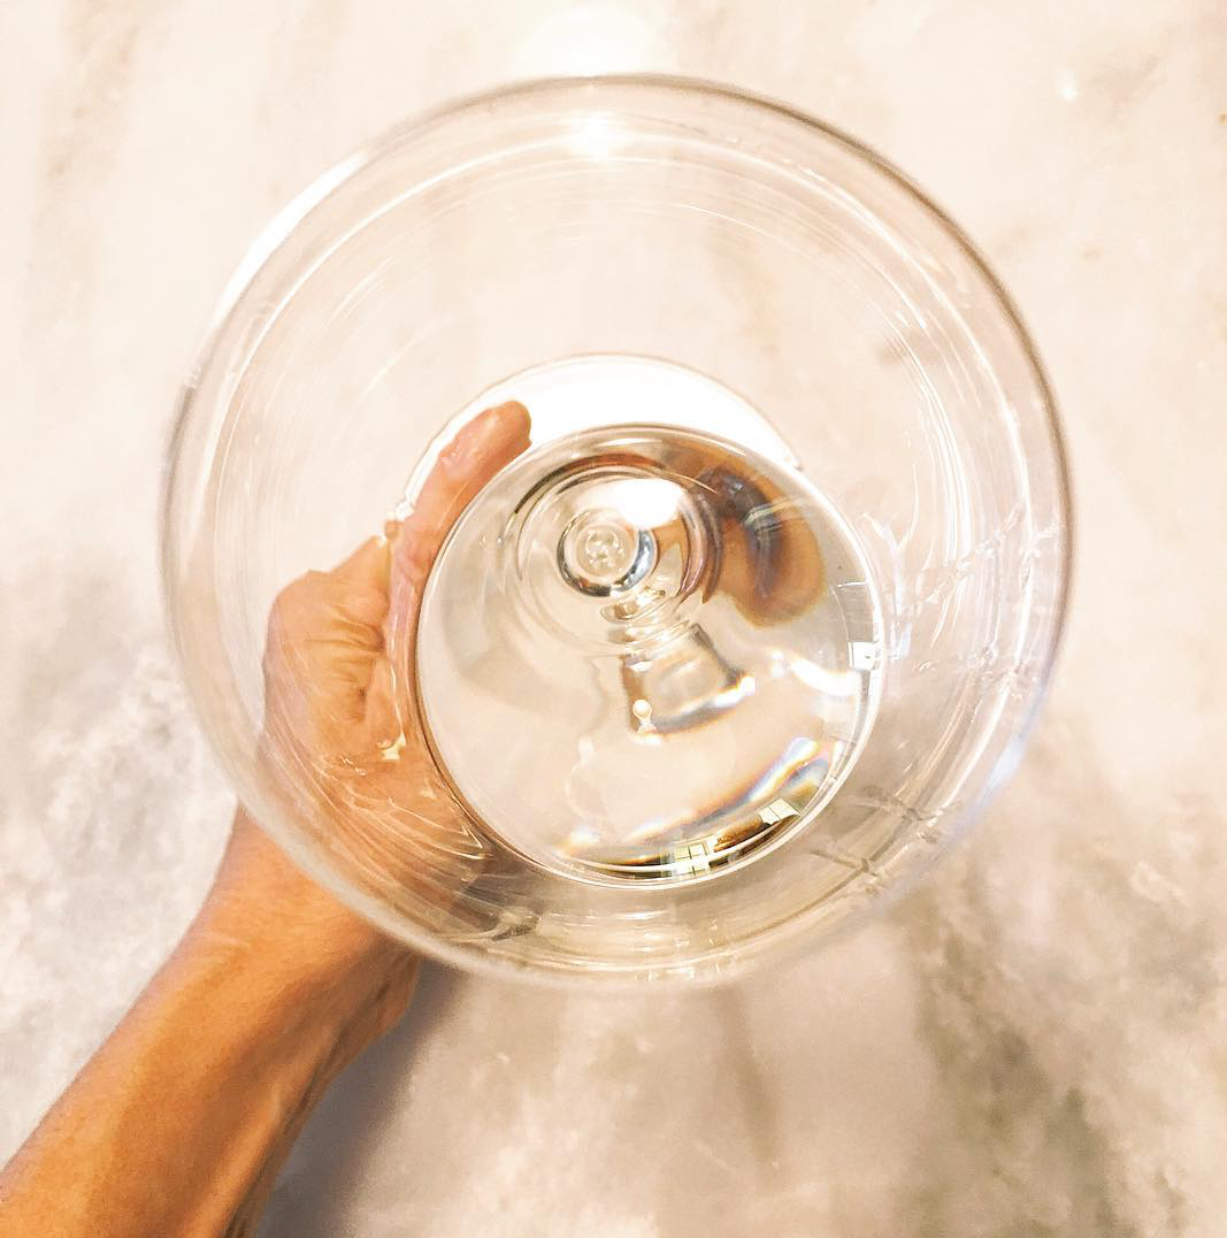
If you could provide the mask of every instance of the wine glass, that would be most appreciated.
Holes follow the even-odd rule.
[[[471,99],[395,131],[319,180],[269,227],[238,274],[186,391],[171,453],[164,518],[165,577],[174,637],[206,731],[247,807],[305,869],[385,930],[428,953],[468,968],[595,980],[723,979],[789,944],[814,943],[872,909],[923,869],[975,815],[1015,762],[1049,675],[1065,607],[1070,501],[1056,412],[1033,348],[1004,292],[955,226],[889,165],[847,137],[781,106],[705,82],[627,77],[536,82]],[[431,768],[429,806],[383,813],[319,792],[319,769],[269,749],[264,654],[269,611],[288,583],[338,562],[384,524],[411,518],[445,446],[484,410],[510,401],[528,410],[530,442],[467,503],[432,562],[410,625],[393,625],[386,656]]]

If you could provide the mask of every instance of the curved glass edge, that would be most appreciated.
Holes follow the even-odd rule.
[[[386,933],[436,960],[493,978],[509,978],[569,989],[585,981],[601,987],[638,988],[647,983],[670,980],[702,985],[721,985],[813,945],[824,948],[908,893],[965,834],[1019,763],[1051,686],[1052,674],[1066,631],[1075,549],[1075,533],[1070,462],[1052,385],[1017,306],[983,256],[949,214],[885,157],[844,131],[775,99],[710,80],[665,74],[556,76],[516,83],[450,100],[395,126],[326,171],[291,200],[258,235],[228,280],[181,391],[166,447],[160,510],[160,553],[163,605],[175,655],[201,728],[237,792],[245,776],[201,709],[185,651],[175,603],[180,563],[173,537],[182,447],[193,415],[200,377],[211,364],[226,330],[257,276],[296,229],[345,182],[393,148],[440,123],[509,101],[611,88],[714,98],[768,112],[835,142],[886,177],[902,194],[918,203],[962,253],[996,299],[1032,373],[1045,416],[1061,543],[1049,631],[1045,634],[1030,697],[1010,735],[993,759],[977,794],[963,805],[940,845],[900,881],[831,925],[814,925],[803,919],[741,944],[734,959],[715,953],[659,968],[563,967],[540,960],[528,965],[480,949],[454,944],[409,926],[318,858],[312,844],[272,825],[277,842],[315,880]]]

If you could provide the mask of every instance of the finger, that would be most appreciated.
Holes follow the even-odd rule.
[[[392,576],[400,591],[417,595],[449,530],[469,502],[496,473],[529,446],[530,416],[522,404],[512,401],[487,410],[466,425],[442,453],[423,486],[412,514],[400,526],[395,540]]]
[[[329,573],[333,578],[349,585],[366,586],[386,593],[390,571],[391,549],[387,538],[382,536],[369,538],[347,559]]]
[[[387,530],[393,541],[388,610],[385,625],[385,657],[389,663],[390,678],[369,703],[368,717],[382,730],[390,729],[390,715],[395,717],[397,734],[407,734],[412,729],[416,705],[410,684],[401,681],[397,668],[411,668],[417,618],[426,579],[434,560],[452,525],[477,492],[503,467],[528,447],[531,422],[524,405],[511,401],[487,410],[466,425],[443,451],[424,484],[411,515],[397,527]],[[385,678],[376,673],[374,684],[383,686]]]
[[[266,692],[266,726],[274,713],[300,730],[297,739],[311,746],[338,744],[341,732],[364,715],[364,697],[384,644],[383,624],[389,604],[385,584],[381,584],[380,555],[386,561],[389,549],[367,545],[333,573],[311,572],[293,582],[277,597],[270,618],[264,661]]]
[[[393,750],[402,732],[403,719],[397,704],[397,685],[389,658],[380,657],[373,669],[365,700],[365,717],[367,732],[376,746],[383,751]]]
[[[377,537],[365,541],[349,558],[328,573],[310,573],[305,586],[294,593],[283,615],[283,631],[295,644],[301,664],[313,691],[322,696],[330,690],[360,697],[371,677],[373,660],[383,646],[383,624],[387,611],[390,546],[385,538]]]

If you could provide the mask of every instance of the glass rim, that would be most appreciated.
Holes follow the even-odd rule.
[[[667,73],[617,73],[549,76],[525,79],[448,98],[389,126],[308,183],[263,225],[222,288],[178,396],[164,453],[159,520],[161,594],[166,625],[191,707],[212,751],[237,792],[236,773],[212,741],[212,729],[191,686],[189,663],[178,619],[173,514],[180,483],[181,444],[196,412],[200,377],[213,366],[225,331],[267,262],[313,212],[355,176],[399,146],[449,120],[508,101],[609,88],[663,95],[715,99],[782,119],[843,148],[853,158],[882,175],[896,191],[920,207],[965,258],[998,305],[1035,382],[1050,451],[1060,552],[1057,558],[1049,630],[1036,656],[1036,681],[1008,739],[992,759],[975,794],[952,812],[949,839],[893,887],[820,933],[801,920],[740,943],[723,970],[703,971],[701,955],[651,968],[664,980],[686,971],[691,985],[715,986],[740,977],[766,961],[788,959],[807,945],[820,948],[839,938],[909,890],[962,837],[1018,763],[1050,690],[1054,667],[1066,635],[1076,549],[1072,478],[1066,439],[1050,379],[1016,303],[980,251],[952,216],[883,154],[836,126],[775,98],[715,80]],[[277,841],[310,876],[394,938],[459,970],[498,979],[512,977],[551,987],[639,988],[646,977],[643,966],[566,968],[542,963],[521,963],[451,943],[388,913],[381,902],[337,871],[317,860],[311,847],[276,830]]]

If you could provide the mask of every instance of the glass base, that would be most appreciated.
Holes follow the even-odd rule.
[[[535,446],[496,477],[465,511],[440,553],[424,595],[417,645],[417,680],[423,717],[440,768],[488,840],[557,875],[593,881],[690,880],[731,869],[814,818],[847,775],[873,723],[881,658],[881,615],[863,555],[846,523],[794,468],[786,446],[754,410],[711,380],[661,361],[616,357],[576,359],[537,369],[484,394],[465,414],[516,397],[533,413]],[[601,422],[576,432],[584,408]]]

